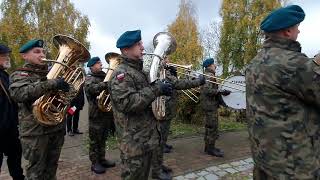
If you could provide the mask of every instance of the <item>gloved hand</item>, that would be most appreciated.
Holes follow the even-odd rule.
[[[177,77],[177,69],[175,67],[171,66],[167,66],[166,69],[167,70],[171,73],[170,74],[174,75],[173,76]]]
[[[200,84],[201,85],[205,84],[206,80],[204,75],[201,75],[199,76]]]
[[[107,90],[108,88],[108,82],[100,82],[99,85],[100,83],[101,90]]]
[[[65,92],[68,92],[70,88],[69,84],[66,82],[65,82],[64,78],[58,78],[57,80],[56,78],[57,88],[59,90],[61,90]]]
[[[222,94],[224,96],[226,96],[230,94],[232,92],[228,90],[223,90],[219,93]]]
[[[173,88],[171,83],[159,81],[158,83],[159,83],[160,90],[160,94],[163,95],[167,96],[171,96],[173,92]]]

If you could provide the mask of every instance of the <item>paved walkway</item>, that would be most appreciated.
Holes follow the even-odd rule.
[[[196,179],[202,177],[202,176],[195,178],[191,178],[192,174],[205,174],[204,171],[208,171],[208,174],[217,167],[219,168],[226,167],[223,171],[229,173],[233,173],[232,168],[239,170],[237,172],[241,170],[246,170],[251,167],[251,165],[245,166],[247,164],[241,164],[242,160],[250,157],[250,152],[248,144],[248,136],[246,132],[230,132],[222,134],[217,144],[221,148],[225,150],[225,157],[221,158],[213,157],[208,155],[203,152],[203,138],[200,136],[196,136],[185,138],[173,139],[168,142],[174,146],[173,152],[169,154],[165,154],[165,164],[173,168],[175,176],[180,179],[183,178]],[[96,175],[90,171],[90,162],[85,148],[83,144],[85,135],[78,135],[80,136],[70,137],[66,136],[66,142],[62,152],[59,164],[57,176],[58,176],[58,180],[93,180],[108,179],[115,180],[120,179],[119,162],[119,151],[116,149],[107,152],[107,158],[114,159],[117,163],[117,167],[110,169],[108,169],[106,173],[102,175]],[[1,180],[10,180],[6,167],[4,167],[0,177]],[[211,174],[210,178],[215,176],[213,175],[219,175],[219,171]],[[229,166],[221,165],[229,162]],[[238,161],[240,166],[236,166]],[[76,142],[79,142],[78,146]],[[248,162],[245,159],[244,162]]]
[[[229,179],[224,177],[227,174],[240,173],[242,172],[249,175],[252,167],[252,162],[250,159],[250,151],[248,139],[248,135],[246,131],[239,132],[229,132],[221,134],[221,135],[217,143],[217,146],[225,151],[225,157],[221,158],[213,157],[208,155],[203,152],[203,138],[201,135],[197,136],[174,139],[169,140],[169,144],[172,144],[174,148],[172,152],[173,153],[165,154],[165,164],[171,167],[174,171],[174,175],[176,179],[218,179],[216,178]],[[119,151],[116,149],[107,151],[107,158],[111,159],[116,161],[117,165],[116,168],[108,169],[106,173],[102,175],[97,175],[91,172],[90,167],[90,162],[88,158],[87,145],[87,117],[83,115],[87,114],[87,110],[86,106],[81,113],[80,128],[85,134],[72,137],[66,136],[65,141],[59,163],[57,175],[57,180],[100,180],[105,179],[116,180],[120,179],[119,161]],[[5,161],[0,176],[0,180],[8,180],[12,178],[9,177]],[[22,164],[26,164],[24,160]]]

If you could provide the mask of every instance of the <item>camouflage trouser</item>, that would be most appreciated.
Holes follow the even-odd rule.
[[[147,180],[148,178],[151,164],[152,152],[146,152],[142,155],[128,158],[124,158],[124,154],[121,153],[120,158],[121,156],[121,178],[124,180]]]
[[[89,155],[90,161],[94,164],[101,161],[105,159],[105,157],[106,149],[105,151],[106,145],[106,141],[108,137],[110,128],[108,123],[109,119],[111,121],[108,117],[108,119],[104,118],[103,122],[97,122],[90,120],[89,123],[89,140],[90,138],[89,147]]]
[[[163,160],[164,154],[163,150],[168,138],[170,128],[171,120],[172,119],[166,119],[162,121],[160,121],[160,127],[161,139],[159,146],[156,147],[153,153],[152,162],[152,174],[156,174],[160,173],[161,167],[162,163],[163,165]]]
[[[205,117],[205,134],[204,138],[205,144],[207,148],[214,148],[215,146],[215,142],[218,138],[218,115],[217,111],[206,111],[205,114],[204,119]]]
[[[256,180],[275,180],[274,178],[265,173],[265,172],[255,165],[253,171],[253,179]]]
[[[28,162],[25,168],[26,170],[26,180],[56,180],[56,171],[58,166],[58,162],[64,141],[64,136],[65,132],[63,131],[58,132],[46,135],[36,136],[25,137],[21,137],[21,141],[23,154],[24,157]]]

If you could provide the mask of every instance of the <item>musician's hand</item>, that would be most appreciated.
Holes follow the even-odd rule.
[[[158,83],[159,83],[160,90],[160,94],[163,95],[167,96],[171,96],[173,92],[173,88],[171,83],[159,81]]]
[[[65,82],[64,78],[58,78],[57,80],[56,78],[57,88],[59,90],[61,90],[65,92],[68,92],[70,88],[69,84],[66,82]]]
[[[200,85],[201,85],[205,84],[206,80],[204,75],[200,75],[199,77]]]
[[[100,82],[99,85],[100,83],[101,90],[108,90],[108,82]]]
[[[223,90],[219,93],[222,94],[224,96],[226,96],[230,94],[232,92],[228,90]]]
[[[177,69],[175,67],[171,66],[167,66],[166,69],[167,70],[171,73],[170,74],[176,77],[177,77]]]

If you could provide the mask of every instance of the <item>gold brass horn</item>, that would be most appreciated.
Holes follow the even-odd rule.
[[[109,65],[107,73],[103,82],[108,82],[110,79],[113,72],[118,66],[120,63],[120,54],[112,52],[105,54],[105,58]],[[105,90],[103,90],[97,98],[97,100],[98,108],[103,112],[107,112],[111,111],[112,107],[111,105],[110,94]]]
[[[33,113],[39,123],[46,126],[53,126],[58,124],[62,122],[65,116],[67,109],[70,105],[71,101],[76,95],[79,91],[80,87],[83,83],[85,79],[85,76],[82,68],[78,67],[81,64],[86,62],[90,58],[90,54],[86,48],[82,44],[76,40],[70,37],[63,35],[56,35],[53,39],[54,46],[59,49],[59,53],[56,60],[48,60],[44,59],[44,61],[55,62],[51,69],[47,75],[47,79],[51,79],[62,78],[70,85],[70,92],[56,91],[48,92],[33,103]]]

